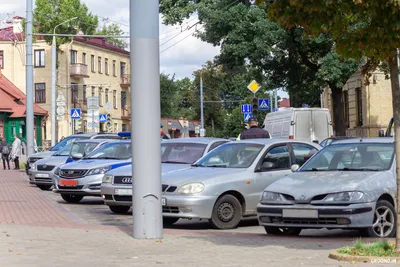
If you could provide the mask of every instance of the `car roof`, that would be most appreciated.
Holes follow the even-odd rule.
[[[114,133],[80,133],[71,135],[73,137],[91,137],[105,135],[109,135],[118,136],[118,134]]]
[[[240,140],[232,142],[230,143],[251,143],[258,144],[267,145],[285,142],[288,143],[300,143],[311,144],[314,146],[320,146],[319,144],[307,141],[298,140],[292,139],[274,138],[270,138],[268,139],[250,139]]]
[[[349,144],[364,143],[394,143],[394,139],[393,137],[389,137],[371,138],[366,138],[358,137],[360,138],[345,139],[338,141],[331,145],[345,144]]]
[[[120,140],[112,139],[86,139],[82,140],[78,140],[73,143],[98,143],[107,142],[118,141]]]
[[[208,144],[215,141],[224,141],[229,142],[229,140],[220,138],[216,138],[206,137],[194,138],[184,138],[168,139],[164,139],[163,143],[195,143],[204,144]]]

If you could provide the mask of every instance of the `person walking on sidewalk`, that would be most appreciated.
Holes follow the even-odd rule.
[[[2,140],[0,144],[0,150],[2,157],[3,167],[5,171],[6,169],[6,162],[9,170],[10,170],[10,163],[9,159],[10,153],[10,149],[5,138],[2,138]]]
[[[249,117],[248,122],[249,128],[242,132],[238,138],[238,140],[253,139],[271,138],[269,132],[258,127],[258,122],[256,118],[254,117],[250,118]]]
[[[14,136],[15,139],[12,145],[11,155],[11,159],[14,161],[15,167],[14,169],[18,170],[19,168],[19,159],[21,155],[22,145],[22,143],[17,134],[15,135]]]

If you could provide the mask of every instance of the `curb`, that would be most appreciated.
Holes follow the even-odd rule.
[[[340,261],[354,262],[371,263],[381,263],[379,264],[387,263],[391,263],[393,264],[400,263],[400,257],[386,257],[366,256],[355,256],[344,254],[339,253],[335,250],[336,251],[331,251],[329,254],[329,258],[332,259]]]

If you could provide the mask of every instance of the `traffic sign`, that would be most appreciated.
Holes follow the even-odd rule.
[[[56,101],[57,102],[66,102],[66,100],[62,93],[60,93],[57,98]]]
[[[244,113],[252,113],[252,108],[251,104],[244,104],[242,105],[241,106],[241,112]]]
[[[242,114],[244,115],[244,122],[248,122],[249,119],[253,117],[253,114],[251,113],[246,113]]]
[[[279,110],[277,108],[273,108],[273,112],[277,112]]]
[[[65,108],[62,106],[58,106],[56,111],[57,115],[61,116],[64,115],[65,111]]]
[[[308,104],[303,104],[302,106],[303,108],[307,108],[308,106]]]
[[[200,132],[200,128],[201,127],[197,126],[195,128],[195,134],[199,134]]]
[[[201,130],[200,128],[200,137],[205,137],[206,133],[206,129],[202,128]]]
[[[260,88],[261,86],[254,80],[248,85],[248,89],[255,94]]]
[[[109,111],[112,109],[112,104],[109,102],[108,101],[105,105],[106,110]]]
[[[91,122],[91,120],[89,123],[89,119],[87,123],[87,128],[90,129],[97,129],[99,128],[99,124],[95,122]]]
[[[64,115],[60,116],[57,116],[57,120],[64,120]]]
[[[258,99],[258,109],[261,110],[269,110],[269,99]]]
[[[81,119],[81,109],[79,108],[72,108],[70,112],[70,115],[72,119]]]
[[[87,97],[87,103],[88,109],[98,109],[99,107],[99,98],[96,96],[90,96],[92,97]]]
[[[99,118],[100,123],[103,123],[107,121],[107,115],[105,114],[101,114],[100,113]]]

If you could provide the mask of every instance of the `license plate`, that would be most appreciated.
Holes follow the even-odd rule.
[[[36,174],[36,177],[41,178],[48,178],[49,176],[49,174],[44,174],[38,173],[40,174]]]
[[[162,198],[162,206],[165,206],[167,202],[166,198]]]
[[[77,180],[61,180],[60,183],[61,186],[77,186],[78,183]]]
[[[284,209],[282,212],[282,217],[285,218],[318,218],[318,211],[316,210],[308,210],[290,209]]]
[[[132,194],[132,189],[115,189],[115,195],[126,195],[131,196]]]

